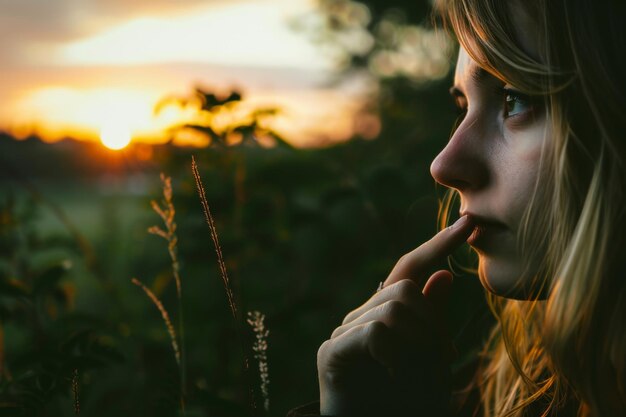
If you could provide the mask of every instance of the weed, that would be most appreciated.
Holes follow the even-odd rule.
[[[151,300],[160,312],[161,314],[171,340],[172,349],[173,349],[176,361],[180,367],[180,352],[178,344],[175,330],[172,324],[168,313],[166,309],[162,303],[154,293],[146,286],[142,282],[135,278],[131,278],[131,282],[141,288]]]
[[[185,397],[186,375],[186,355],[184,331],[184,318],[182,302],[182,287],[180,275],[180,265],[177,254],[177,247],[178,239],[176,234],[177,226],[175,219],[175,208],[173,202],[173,192],[171,182],[171,177],[165,175],[161,173],[160,177],[163,184],[163,206],[161,206],[154,200],[150,201],[153,209],[162,219],[165,226],[165,231],[156,225],[149,228],[147,232],[161,237],[167,241],[173,276],[176,284],[178,308],[178,329],[181,348],[181,357],[179,363],[181,378],[181,397]],[[181,398],[182,405],[184,403]]]
[[[72,377],[72,390],[74,402],[74,411],[76,415],[80,414],[79,388],[79,374],[78,369],[74,369]]]
[[[237,322],[238,318],[238,313],[233,293],[227,271],[217,233],[213,217],[210,210],[206,196],[205,190],[199,173],[195,159],[192,155],[192,169],[197,189],[201,202],[207,224],[209,226],[211,237],[213,241],[217,255],[218,263],[223,281],[224,286],[233,317]]]
[[[253,346],[254,356],[257,361],[258,365],[259,374],[261,382],[261,391],[263,398],[263,403],[266,413],[269,413],[269,382],[269,370],[267,356],[268,343],[267,340],[270,331],[265,328],[265,315],[258,311],[248,312],[247,323],[251,326],[253,331],[255,334],[255,341]]]

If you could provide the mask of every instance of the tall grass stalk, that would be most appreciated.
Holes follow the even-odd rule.
[[[174,353],[177,364],[180,365],[180,351],[178,345],[176,334],[175,330],[172,324],[168,313],[162,303],[154,293],[146,286],[142,282],[135,278],[131,278],[131,282],[141,288],[151,300],[160,312],[161,314],[171,340],[171,343]]]
[[[72,389],[74,404],[73,402],[74,408],[74,413],[77,415],[81,414],[80,413],[79,388],[79,374],[78,369],[74,369],[72,377]]]
[[[251,326],[253,331],[255,334],[255,341],[253,346],[254,356],[257,361],[261,384],[260,388],[263,399],[264,410],[269,414],[269,408],[270,404],[269,395],[269,386],[270,382],[269,377],[269,369],[267,355],[269,330],[265,326],[265,315],[258,311],[248,312],[247,323]]]
[[[4,332],[4,325],[1,319],[0,322],[0,383],[3,381],[4,377],[5,353]]]
[[[168,313],[162,303],[154,293],[146,286],[142,282],[135,278],[131,278],[131,282],[141,288],[151,300],[160,312],[167,329],[171,342],[171,344],[177,364],[180,370],[180,365],[181,357],[175,330],[172,324]],[[182,384],[181,387],[181,408],[184,413],[185,408],[184,397],[182,394]]]
[[[235,323],[243,361],[244,377],[247,383],[250,406],[254,415],[257,408],[256,405],[251,375],[250,374],[248,349],[244,333],[244,324],[242,319],[239,315],[235,298],[231,283],[229,278],[218,237],[217,231],[213,217],[211,213],[205,191],[195,158],[192,155],[192,170],[200,200],[216,253],[223,284],[225,290],[232,315]]]
[[[233,318],[237,321],[239,320],[237,308],[231,285],[227,271],[218,237],[216,228],[213,217],[210,210],[205,191],[198,169],[195,159],[192,155],[192,168],[193,174],[207,224],[208,225],[215,249],[223,283]]]
[[[184,325],[184,318],[182,300],[182,287],[180,275],[180,264],[177,255],[177,247],[178,239],[176,234],[177,226],[175,219],[175,208],[173,202],[173,192],[171,182],[171,177],[165,175],[161,173],[160,177],[163,184],[163,206],[159,205],[157,201],[152,200],[151,205],[154,211],[162,218],[165,227],[165,231],[156,225],[149,228],[147,232],[161,237],[167,241],[173,276],[176,284],[178,309],[178,331],[181,348],[181,357],[179,363],[181,391],[181,404],[184,412],[184,398],[186,395],[186,355]]]

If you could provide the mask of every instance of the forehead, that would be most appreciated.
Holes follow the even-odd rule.
[[[460,85],[465,83],[463,81],[471,77],[471,71],[476,71],[477,64],[470,57],[462,46],[459,50],[455,72],[454,81],[455,85]]]
[[[478,65],[469,55],[465,49],[462,46],[459,51],[456,68],[455,70],[454,85],[462,89],[466,89],[468,82],[480,83],[490,78],[496,78],[483,68]]]

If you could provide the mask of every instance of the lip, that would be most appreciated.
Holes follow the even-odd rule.
[[[504,234],[508,232],[509,228],[503,223],[495,219],[475,214],[469,212],[465,212],[461,215],[468,215],[473,221],[475,225],[473,232],[467,240],[468,244],[477,249],[487,251],[497,248],[499,243],[501,243]]]

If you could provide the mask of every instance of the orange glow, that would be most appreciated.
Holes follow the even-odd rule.
[[[270,1],[216,0],[172,7],[172,12],[165,13],[156,6],[150,13],[121,15],[113,19],[78,19],[79,27],[58,38],[29,40],[14,39],[16,52],[14,67],[0,64],[3,80],[0,85],[3,101],[0,111],[0,129],[20,138],[36,135],[49,143],[68,138],[101,142],[109,148],[122,148],[132,139],[132,145],[172,143],[185,146],[208,146],[211,139],[194,130],[177,128],[188,124],[209,125],[220,134],[230,125],[250,122],[248,115],[258,107],[278,107],[279,114],[265,117],[259,124],[262,130],[274,131],[296,146],[309,146],[347,139],[354,131],[353,116],[361,101],[356,94],[324,87],[328,76],[337,64],[332,56],[321,52],[304,34],[292,29],[292,18],[317,11],[315,0],[274,0]],[[154,111],[165,96],[189,96],[194,85],[206,85],[209,92],[223,92],[235,88],[243,93],[244,100],[235,110],[211,115],[199,114],[197,105],[175,103]],[[240,139],[232,135],[227,141],[235,143]]]
[[[174,100],[162,106],[163,92],[157,89],[103,88],[75,88],[56,86],[46,86],[25,92],[18,101],[7,130],[19,138],[34,134],[51,143],[65,137],[99,141],[111,149],[119,149],[127,145],[132,136],[132,143],[162,144],[172,140],[176,145],[204,147],[210,144],[210,138],[188,129],[171,130],[177,126],[188,124],[210,125],[219,133],[232,123],[246,123],[250,113],[259,108],[275,107],[279,109],[278,115],[264,117],[260,122],[260,128],[274,130],[295,146],[315,146],[347,139],[357,130],[363,130],[363,126],[355,130],[354,117],[360,106],[360,98],[339,90],[329,89],[287,91],[252,91],[244,94],[244,100],[236,106],[210,115],[198,113],[199,104],[193,101],[183,104]]]
[[[153,144],[165,143],[169,140],[168,129],[178,124],[193,122],[197,116],[195,110],[172,105],[165,111],[155,114],[154,107],[160,101],[161,93],[147,90],[134,90],[104,88],[84,89],[50,86],[27,92],[17,104],[16,117],[12,118],[12,125],[9,130],[15,133],[19,132],[23,136],[34,133],[51,142],[67,136],[80,139],[99,140],[110,149],[121,149],[130,142],[131,136]]]

